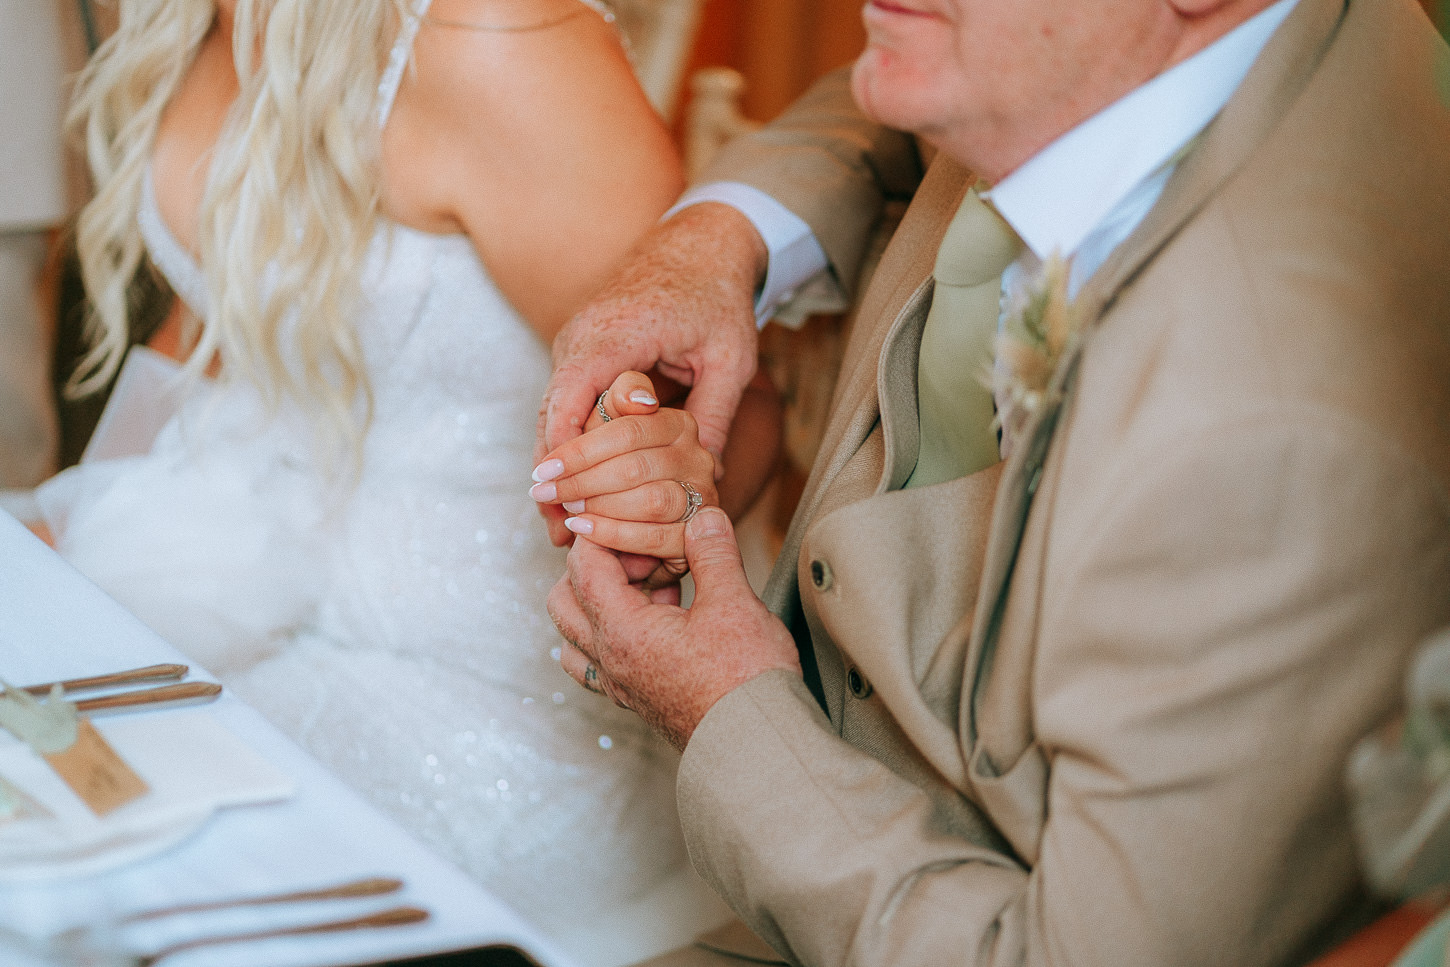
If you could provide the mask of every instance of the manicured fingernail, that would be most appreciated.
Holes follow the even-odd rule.
[[[562,507],[571,514],[579,514],[584,512],[585,508],[585,500],[580,500],[563,502]]]
[[[568,517],[564,522],[567,529],[574,533],[582,535],[591,535],[594,531],[594,524],[587,519],[580,517]]]
[[[629,400],[636,403],[644,405],[657,405],[658,401],[655,397],[643,390],[637,390],[629,394]]]
[[[557,495],[557,490],[556,485],[550,482],[541,482],[532,486],[529,491],[529,495],[538,502],[550,502],[556,499]]]
[[[555,479],[564,473],[564,465],[560,459],[552,459],[544,462],[535,467],[532,474],[532,479],[540,483]]]

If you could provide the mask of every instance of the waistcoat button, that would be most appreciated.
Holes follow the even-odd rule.
[[[868,680],[861,674],[857,668],[853,667],[847,673],[847,683],[852,695],[859,699],[866,699],[874,690]]]
[[[824,561],[818,559],[810,561],[810,570],[812,582],[816,589],[822,591],[828,591],[833,583],[833,576],[830,568]]]

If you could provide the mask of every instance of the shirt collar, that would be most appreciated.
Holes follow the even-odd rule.
[[[1197,54],[1167,70],[1061,136],[991,188],[988,197],[1036,256],[1043,259],[1054,253],[1071,257],[1087,238],[1140,183],[1173,160],[1180,149],[1205,128],[1232,96],[1271,36],[1298,0],[1279,0]]]

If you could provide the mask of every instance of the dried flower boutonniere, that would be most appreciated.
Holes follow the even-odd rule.
[[[1046,261],[1037,275],[1020,286],[1010,295],[1002,329],[996,340],[996,362],[991,374],[991,386],[998,405],[997,425],[1002,429],[1002,450],[1004,457],[1010,450],[1011,442],[1033,416],[1060,402],[1061,388],[1053,380],[1059,364],[1078,335],[1082,320],[1080,311],[1068,294],[1069,263],[1054,254]]]

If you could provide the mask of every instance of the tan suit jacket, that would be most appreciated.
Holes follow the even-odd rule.
[[[681,763],[680,810],[694,862],[751,926],[792,961],[807,964],[1280,964],[1301,962],[1355,899],[1357,876],[1341,774],[1351,742],[1395,709],[1409,651],[1450,619],[1450,117],[1434,86],[1446,51],[1411,0],[1302,0],[1142,225],[1088,283],[1081,296],[1091,335],[1074,361],[1067,404],[1028,427],[1010,462],[954,482],[901,492],[916,455],[915,361],[935,249],[967,178],[944,158],[932,166],[865,296],[821,452],[766,600],[815,650],[826,709],[789,673],[764,674],[722,699],[699,725]],[[814,211],[808,195],[781,198],[815,226],[830,254],[852,246],[828,236],[841,204]],[[734,151],[710,174],[735,178],[782,170]],[[800,169],[754,179],[766,191],[810,182]],[[851,168],[862,139],[821,152]],[[830,118],[805,134],[830,143]]]

